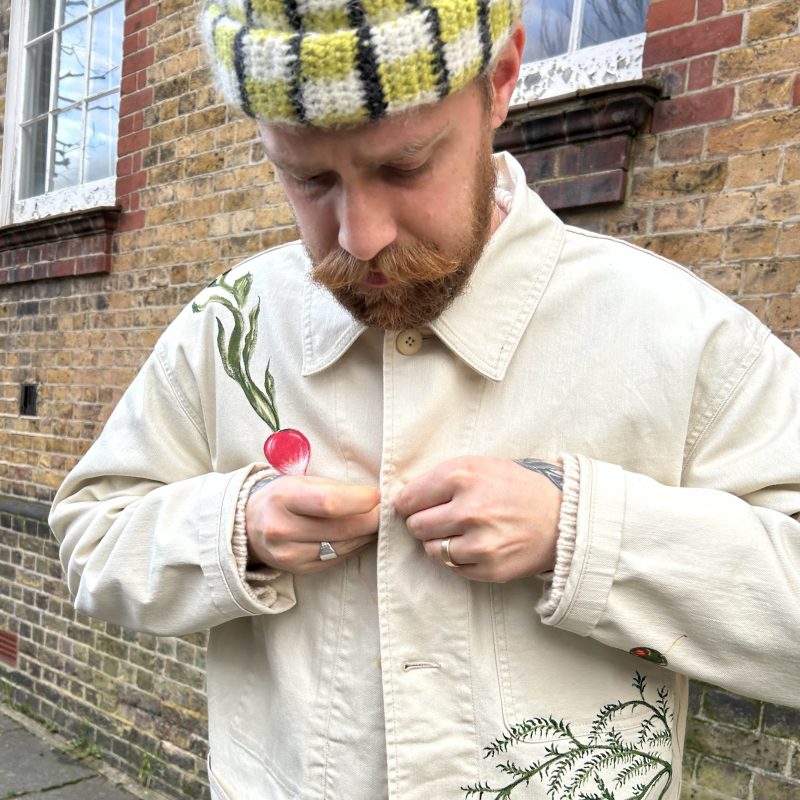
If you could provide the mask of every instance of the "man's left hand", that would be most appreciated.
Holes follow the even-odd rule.
[[[562,493],[553,477],[561,474],[560,466],[526,459],[527,467],[510,460],[491,457],[469,456],[446,461],[408,483],[396,496],[395,506],[413,536],[421,541],[429,558],[442,563],[445,555],[442,544],[447,538],[450,559],[460,574],[469,579],[500,583],[553,570],[554,564]]]

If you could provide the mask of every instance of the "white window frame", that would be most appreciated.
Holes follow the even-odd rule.
[[[19,156],[21,145],[21,131],[23,96],[27,78],[25,64],[25,29],[31,5],[37,0],[11,0],[11,17],[7,63],[7,86],[2,169],[0,173],[0,225],[8,225],[71,212],[114,205],[116,201],[116,175],[20,200],[15,199],[16,188],[19,184],[21,166]],[[52,58],[57,59],[55,51]]]
[[[578,48],[586,0],[574,0],[573,13],[567,52],[558,56],[541,60],[524,62],[511,102],[512,106],[523,106],[532,102],[574,93],[579,90],[611,85],[622,82],[641,79],[643,75],[643,55],[646,33],[641,33],[585,48]]]

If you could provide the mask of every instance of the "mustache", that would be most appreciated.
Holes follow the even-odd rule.
[[[311,275],[313,280],[332,290],[345,289],[359,283],[371,271],[382,272],[396,287],[439,280],[457,270],[460,264],[460,257],[446,257],[434,246],[424,242],[412,242],[405,244],[394,242],[382,250],[372,259],[365,261],[356,258],[339,246],[313,264]]]

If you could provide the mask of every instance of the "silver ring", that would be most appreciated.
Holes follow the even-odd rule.
[[[323,561],[335,559],[339,556],[338,555],[330,542],[326,541],[321,541],[319,547],[319,559]]]
[[[443,561],[448,567],[457,568],[461,565],[454,562],[451,557],[450,552],[450,547],[451,537],[448,537],[441,540],[441,553]]]

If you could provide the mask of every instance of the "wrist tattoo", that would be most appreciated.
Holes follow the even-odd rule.
[[[529,470],[542,475],[548,479],[559,491],[563,491],[563,469],[552,463],[536,459],[525,458],[523,459],[514,459],[515,463]]]

